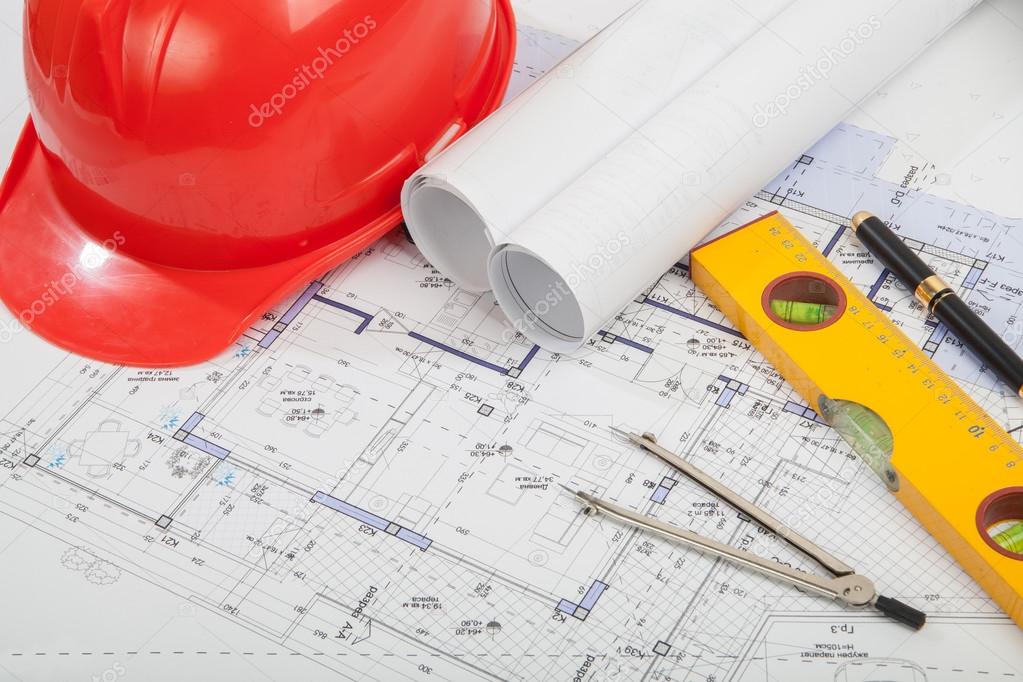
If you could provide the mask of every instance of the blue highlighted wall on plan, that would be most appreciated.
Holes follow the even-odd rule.
[[[417,547],[425,552],[431,545],[433,540],[349,503],[322,492],[318,492],[313,496],[312,501],[332,509],[375,529],[386,533]]]
[[[559,602],[556,609],[565,614],[585,621],[601,596],[608,587],[607,583],[595,580],[584,596],[582,600],[577,604],[564,599]]]
[[[193,432],[206,417],[202,413],[196,412],[190,416],[178,431],[173,435],[174,439],[182,442],[192,447],[216,458],[220,460],[225,460],[230,455],[230,451],[223,447],[193,434]]]
[[[728,408],[736,395],[743,396],[746,394],[750,387],[746,384],[722,375],[717,378],[725,384],[714,403],[719,407]]]
[[[619,343],[651,355],[655,352],[653,348],[619,335],[614,334],[605,330],[599,332],[602,339],[609,344]]]
[[[677,485],[678,481],[668,477],[664,477],[660,483],[654,490],[651,496],[650,500],[659,504],[664,504],[666,498],[669,492]]]
[[[518,365],[511,367],[504,367],[475,356],[445,343],[437,341],[417,332],[409,332],[409,336],[417,341],[424,343],[432,347],[503,375],[513,378],[519,377],[532,361],[541,348],[537,344],[533,346],[522,361]]]
[[[335,301],[320,294],[325,286],[323,282],[317,281],[310,284],[258,344],[262,348],[270,348],[312,301],[316,302],[359,318],[360,322],[354,331],[355,335],[361,335],[373,320],[375,315],[357,309],[346,304]]]

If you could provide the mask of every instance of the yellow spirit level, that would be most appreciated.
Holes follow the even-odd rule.
[[[1017,623],[1023,627],[1023,558],[1019,524],[1023,519],[1023,449],[780,214],[774,213],[694,250],[691,269],[693,280],[802,395],[852,446],[897,497]],[[840,349],[842,363],[835,362],[835,354],[821,352],[821,348]]]

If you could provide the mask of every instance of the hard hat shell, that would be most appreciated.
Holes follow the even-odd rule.
[[[225,349],[276,300],[364,248],[400,222],[399,195],[403,181],[426,160],[496,108],[506,88],[514,58],[514,20],[508,0],[259,0],[253,3],[206,0],[27,0],[25,14],[25,66],[32,111],[0,190],[0,297],[25,326],[63,347],[102,361],[149,366],[177,366],[206,360]]]

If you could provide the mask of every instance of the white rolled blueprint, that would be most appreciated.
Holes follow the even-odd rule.
[[[626,138],[675,97],[746,40],[793,0],[648,0],[637,5],[556,68],[426,166],[406,183],[402,198],[406,222],[415,241],[430,262],[461,287],[478,292],[491,290],[486,267],[492,248],[511,234],[512,230]]]
[[[477,290],[493,289],[500,305],[518,330],[547,350],[573,352],[757,190],[974,7],[980,0],[800,0],[773,3],[766,17],[764,2],[726,3],[691,0],[646,0],[586,47],[576,60],[549,75],[422,169],[406,183],[403,201],[406,221],[418,245],[435,266],[461,286]],[[691,35],[686,27],[699,17],[703,20]]]

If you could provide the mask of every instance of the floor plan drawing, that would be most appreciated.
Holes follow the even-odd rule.
[[[1023,679],[1023,635],[690,281],[685,254],[579,352],[569,357],[545,352],[511,330],[491,297],[455,288],[398,231],[278,305],[216,361],[183,370],[150,370],[110,366],[55,351],[25,359],[31,379],[0,418],[0,544],[5,562],[5,603],[25,624],[0,642],[0,680],[72,679],[83,672],[102,680],[216,678],[346,680],[555,680],[929,682]],[[724,231],[779,209],[1003,425],[1023,439],[1023,403],[1004,389],[857,244],[847,221],[855,207],[901,205],[899,231],[995,327],[1023,349],[1023,248],[1023,219],[991,214],[927,192],[937,170],[913,161],[898,180],[895,137],[845,123],[785,170],[720,228]],[[852,611],[608,520],[587,519],[561,485],[578,488],[715,539],[814,572],[812,562],[615,434],[610,427],[657,433],[659,440],[872,577],[885,592],[930,614],[928,628],[916,635],[870,611]],[[554,62],[573,44],[534,33],[537,42]]]

